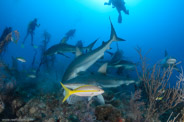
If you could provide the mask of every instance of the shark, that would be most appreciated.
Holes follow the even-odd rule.
[[[71,45],[64,42],[60,42],[62,43],[56,44],[52,46],[48,49],[45,51],[45,55],[48,55],[46,56],[51,55],[58,54],[65,55],[63,53],[69,52],[73,53],[77,52],[76,51],[77,46]],[[97,40],[95,40],[95,41],[88,45],[88,46],[84,47],[80,47],[78,48],[82,51],[91,51]]]
[[[176,66],[176,62],[177,62],[176,58],[174,58],[168,55],[168,53],[165,49],[165,57],[161,60],[160,64],[162,67],[163,68],[168,68],[169,66],[173,66],[173,67],[176,71],[181,72],[179,68]]]
[[[97,62],[97,64],[100,64],[101,65],[105,63],[106,62],[108,62],[108,67],[111,68],[109,67],[114,68],[120,69],[119,68],[126,70],[131,70],[135,69],[136,64],[130,61],[126,60],[123,59],[123,52],[120,48],[119,50],[119,47],[117,43],[117,49],[115,53],[114,53],[107,51],[107,54],[108,52],[111,56],[112,57],[111,60],[104,60],[104,61],[102,60]]]
[[[136,82],[136,80],[128,78],[118,76],[110,75],[106,73],[107,69],[107,63],[104,63],[99,69],[97,73],[90,73],[86,72],[70,80],[63,82],[63,83],[67,88],[72,89],[72,90],[85,85],[91,85],[96,86],[100,88],[114,88],[118,87],[122,85],[128,85],[134,83],[138,83],[140,82]],[[68,104],[74,104],[79,101],[84,101],[84,97],[83,99],[76,96],[70,96],[69,99],[67,99]],[[101,95],[97,95],[95,99],[96,100],[101,104],[105,104],[105,101],[103,96]]]
[[[90,66],[91,66],[98,60],[102,57],[103,57],[104,53],[107,49],[110,49],[110,44],[114,41],[125,41],[125,40],[118,37],[117,36],[114,28],[110,19],[111,18],[109,18],[111,26],[111,33],[109,41],[105,42],[99,47],[90,52],[86,53],[87,54],[82,54],[82,52],[78,49],[80,48],[76,48],[76,58],[70,63],[63,76],[62,81],[66,81],[71,79],[79,75],[77,74],[80,72],[86,71]]]
[[[123,68],[125,70],[134,70],[136,66],[136,64],[130,61],[126,60],[122,60],[124,59],[121,60],[116,62],[114,62],[107,60],[99,61],[95,64],[100,65],[101,65],[105,63],[106,62],[110,62],[108,64],[108,68],[116,68],[114,69]]]
[[[108,64],[106,63],[102,65],[99,69],[97,73],[84,73],[74,78],[64,82],[63,83],[66,87],[71,89],[75,89],[81,86],[86,85],[91,85],[98,86],[102,88],[113,88],[118,87],[122,85],[128,85],[134,83],[136,83],[137,82],[133,79],[128,78],[120,76],[111,75],[106,73],[107,68]]]
[[[106,52],[110,54],[112,58],[111,57],[110,63],[115,63],[120,61],[121,59],[122,61],[123,56],[123,52],[120,48],[119,50],[119,46],[117,42],[117,49],[115,53],[113,53],[108,51]]]
[[[121,68],[120,67],[126,70],[130,70],[135,69],[136,64],[130,61],[126,60],[121,60],[115,63],[111,63],[110,62],[109,67],[117,68]]]

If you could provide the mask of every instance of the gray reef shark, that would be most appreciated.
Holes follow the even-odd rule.
[[[114,68],[118,69],[119,68],[123,68],[125,70],[134,70],[136,66],[136,64],[130,61],[126,60],[122,60],[115,62],[110,61],[106,60],[104,61],[99,61],[95,64],[100,65],[101,65],[105,63],[106,62],[110,62],[108,64],[108,68]]]
[[[75,89],[81,86],[86,85],[92,85],[97,86],[103,88],[112,88],[120,86],[124,84],[124,85],[128,85],[132,83],[140,83],[138,82],[134,82],[136,81],[132,79],[128,79],[124,77],[115,76],[106,74],[107,67],[107,63],[106,63],[100,67],[97,73],[84,73],[70,80],[64,82],[64,84],[67,88],[71,89]],[[75,102],[82,101],[85,99],[73,95],[68,99],[67,100],[68,104],[74,104]],[[105,101],[102,95],[98,95],[96,99],[100,104],[105,104]]]
[[[86,85],[91,85],[98,86],[102,88],[112,88],[117,87],[123,85],[123,84],[128,85],[132,83],[135,83],[135,80],[131,79],[128,79],[124,77],[117,76],[106,74],[107,64],[108,63],[106,63],[102,65],[99,69],[97,73],[84,73],[74,78],[64,82],[63,83],[66,87],[71,89],[75,89],[81,86]]]
[[[70,64],[66,70],[63,76],[63,77],[62,81],[66,81],[71,79],[77,76],[78,76],[79,71],[80,72],[85,71],[91,66],[104,55],[104,52],[108,49],[110,49],[110,44],[114,41],[125,41],[125,40],[118,37],[117,36],[111,21],[110,19],[111,27],[111,33],[110,40],[106,42],[99,47],[90,52],[86,53],[87,54],[82,54],[78,48],[77,47],[76,56],[77,56]]]
[[[123,55],[123,51],[119,49],[118,43],[117,45],[117,49],[115,53],[112,53],[108,51],[106,52],[109,53],[111,56],[112,57],[109,63],[116,63],[120,61],[121,59],[122,61]]]
[[[70,52],[75,53],[76,51],[76,49],[77,47],[73,45],[70,45],[64,42],[58,44],[56,44],[52,46],[47,50],[46,49],[45,55],[51,55],[58,54],[65,55],[62,53]],[[90,44],[86,47],[84,47],[78,48],[82,51],[91,51],[93,47],[97,40],[96,40]]]
[[[164,59],[162,59],[160,63],[163,69],[164,68],[168,68],[169,66],[173,66],[173,67],[176,71],[181,72],[180,70],[176,65],[176,60],[177,62],[176,58],[174,58],[170,56],[169,57],[167,51],[165,51],[165,55]]]
[[[124,60],[120,60],[120,61],[115,63],[111,63],[110,62],[109,67],[118,68],[122,67],[122,68],[126,70],[130,70],[135,69],[136,64],[130,61]]]

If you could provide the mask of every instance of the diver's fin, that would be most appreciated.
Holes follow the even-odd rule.
[[[106,73],[108,63],[103,64],[99,69],[98,72],[103,74],[107,74]]]
[[[66,57],[67,58],[71,58],[63,53],[57,52],[57,54],[59,54]]]
[[[65,92],[65,96],[62,102],[63,104],[65,100],[71,95],[72,95],[72,91],[67,88],[60,82],[61,86],[64,88]]]
[[[76,57],[80,56],[81,54],[82,56],[82,53],[78,47],[76,47]]]
[[[168,53],[166,49],[165,51],[165,57],[169,56],[168,55]]]
[[[110,40],[115,41],[126,41],[126,40],[119,38],[116,33],[112,23],[110,17],[109,18],[111,26],[111,33]]]

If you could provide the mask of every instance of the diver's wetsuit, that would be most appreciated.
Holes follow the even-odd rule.
[[[31,44],[33,47],[33,37],[35,28],[41,26],[37,24],[37,19],[34,19],[33,22],[32,20],[28,26],[27,34],[26,35],[23,42],[24,45],[25,41],[30,33],[31,37]]]
[[[121,11],[124,11],[125,14],[129,15],[129,10],[126,9],[124,0],[109,0],[109,2],[105,2],[104,5],[111,5],[111,3],[114,9],[114,6],[117,10],[119,14],[118,18],[118,22],[121,23],[122,22],[122,18]]]

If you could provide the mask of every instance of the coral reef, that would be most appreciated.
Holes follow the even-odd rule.
[[[52,94],[48,94],[43,96],[39,96],[34,98],[29,101],[22,107],[16,112],[18,119],[26,119],[28,118],[35,121],[49,121],[53,120],[55,121],[60,120],[64,121],[62,109],[61,103],[62,103],[60,98],[58,98],[62,96],[56,96],[59,95],[54,93]]]
[[[103,121],[103,122],[107,121],[112,122],[117,122],[121,121],[121,114],[120,110],[117,109],[111,105],[100,105],[102,106],[97,106],[95,110],[95,114],[97,118],[97,120]]]
[[[0,113],[2,113],[5,108],[5,105],[1,98],[0,99]]]
[[[167,69],[164,69],[158,64],[153,65],[153,67],[148,67],[147,59],[146,56],[143,56],[141,51],[143,51],[140,49],[136,49],[140,57],[141,62],[140,65],[140,72],[137,71],[138,76],[140,80],[141,80],[143,85],[141,85],[140,89],[144,90],[145,98],[141,101],[145,103],[144,109],[142,109],[142,112],[145,113],[144,116],[144,121],[159,121],[159,117],[163,114],[168,110],[175,108],[177,105],[183,101],[183,93],[182,91],[183,87],[182,85],[184,80],[183,75],[183,70],[178,77],[178,81],[176,81],[176,83],[175,87],[171,88],[170,89],[169,81],[172,74],[173,73],[174,65],[170,65]]]

